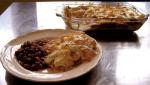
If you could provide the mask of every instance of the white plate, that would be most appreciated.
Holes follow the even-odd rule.
[[[41,82],[53,82],[62,81],[78,77],[88,72],[97,65],[101,58],[102,54],[102,50],[100,45],[98,43],[97,45],[100,51],[98,55],[92,59],[93,60],[87,63],[84,63],[73,69],[65,72],[59,73],[43,73],[31,71],[25,69],[21,66],[20,65],[16,60],[14,56],[14,53],[18,47],[19,45],[28,40],[33,40],[45,37],[54,37],[59,36],[66,33],[74,32],[76,31],[70,31],[58,29],[48,29],[46,30],[41,30],[29,33],[25,35],[19,37],[13,40],[12,40],[7,44],[5,46],[2,50],[0,59],[4,68],[10,73],[15,76],[23,79],[32,81]]]

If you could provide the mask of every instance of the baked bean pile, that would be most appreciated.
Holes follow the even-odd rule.
[[[47,43],[47,41],[45,40],[37,40],[33,42],[29,41],[26,42],[22,45],[21,46],[15,53],[16,58],[20,64],[20,65],[29,70],[35,71],[44,69],[48,67],[48,66],[44,61],[45,56],[48,54],[42,47],[43,45]]]

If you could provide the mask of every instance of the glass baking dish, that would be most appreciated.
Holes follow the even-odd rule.
[[[149,14],[146,13],[142,10],[140,10],[132,5],[127,3],[116,3],[114,2],[110,3],[104,2],[106,3],[99,2],[93,3],[93,2],[91,3],[82,3],[68,4],[64,4],[63,7],[59,7],[58,6],[56,15],[63,18],[64,21],[68,29],[69,28],[70,28],[74,30],[86,31],[93,30],[119,30],[134,31],[139,29],[144,23],[148,18]]]

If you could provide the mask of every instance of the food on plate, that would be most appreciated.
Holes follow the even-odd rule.
[[[44,69],[47,69],[50,73],[55,72],[62,72],[70,70],[79,65],[83,63],[90,62],[93,58],[94,57],[98,55],[99,49],[98,49],[96,41],[94,39],[82,32],[74,32],[76,33],[71,33],[65,34],[61,36],[57,37],[53,39],[45,38],[39,40],[29,41],[25,42],[15,53],[16,58],[18,61],[20,65],[29,70],[36,71]]]
[[[87,31],[85,30],[97,29],[101,30],[110,29],[115,29],[115,28],[123,30],[136,30],[140,28],[143,23],[144,23],[148,16],[147,16],[143,13],[139,11],[134,7],[128,4],[123,4],[117,3],[115,4],[88,4],[72,5],[66,5],[64,8],[64,12],[63,10],[64,15],[64,19],[67,25],[73,29],[78,30]]]
[[[47,67],[47,65],[44,61],[44,59],[47,54],[45,50],[44,50],[42,46],[49,41],[47,40],[38,40],[34,41],[28,41],[26,42],[22,45],[21,46],[15,53],[16,58],[21,66],[22,66],[27,69],[35,71],[36,70],[43,69]]]

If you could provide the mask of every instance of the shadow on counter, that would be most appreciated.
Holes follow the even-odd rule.
[[[26,80],[24,80],[14,76],[11,74],[7,72],[6,75],[6,77],[5,78],[8,85],[23,85],[21,84],[26,85],[71,85],[69,84],[74,85],[87,85],[88,84],[92,74],[91,70],[90,72],[86,73],[86,74],[76,78],[70,80],[58,82],[51,82],[53,83],[49,82],[45,83],[41,82],[34,82]]]
[[[86,31],[85,33],[99,41],[104,42],[138,42],[139,40],[139,39],[136,33],[131,31],[115,31],[117,30],[113,31],[104,31],[98,30],[94,30],[92,31]]]

